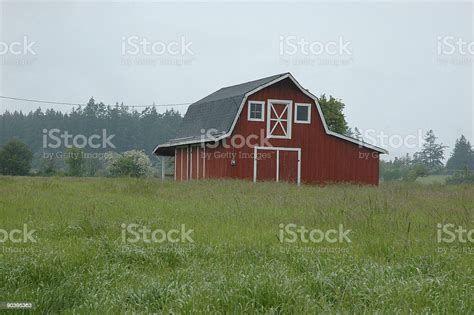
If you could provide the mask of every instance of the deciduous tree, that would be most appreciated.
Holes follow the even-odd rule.
[[[28,175],[30,170],[33,157],[32,153],[28,146],[17,138],[11,138],[0,150],[0,173],[6,175]]]
[[[340,134],[347,135],[349,131],[348,125],[345,119],[343,112],[345,105],[342,101],[331,96],[330,95],[328,99],[324,93],[319,99],[319,103],[325,119],[328,128],[332,131]]]

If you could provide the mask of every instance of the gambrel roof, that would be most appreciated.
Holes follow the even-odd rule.
[[[232,86],[222,88],[198,101],[190,105],[184,117],[177,133],[176,138],[172,139],[165,143],[157,145],[153,152],[158,155],[158,150],[183,145],[199,143],[219,140],[230,136],[237,120],[248,96],[264,88],[287,78],[293,81],[300,90],[315,101],[318,111],[327,134],[338,137],[347,141],[352,142],[380,153],[389,153],[385,150],[353,138],[352,138],[330,131],[327,126],[321,110],[319,104],[317,97],[310,93],[299,84],[289,72],[280,74]],[[210,130],[215,130],[211,137],[206,138],[204,133]]]
[[[223,132],[225,133],[229,131],[233,121],[246,94],[247,93],[280,77],[286,74],[280,74],[269,77],[232,86],[225,87],[190,105],[177,134],[177,138],[198,137],[202,136],[201,129],[209,130],[214,129],[219,133]]]

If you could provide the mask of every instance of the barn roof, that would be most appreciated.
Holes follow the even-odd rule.
[[[216,130],[216,134],[223,133],[227,133],[230,129],[235,117],[244,98],[247,93],[280,77],[286,74],[280,74],[261,79],[227,87],[222,88],[198,101],[190,105],[177,134],[177,140],[185,138],[190,138],[194,137],[199,138],[202,136],[201,130]]]
[[[172,148],[179,145],[198,143],[218,140],[226,137],[231,133],[238,114],[243,102],[248,95],[262,88],[285,78],[289,78],[306,94],[315,100],[325,129],[328,134],[363,146],[382,153],[389,153],[385,150],[377,147],[349,137],[332,132],[328,129],[316,97],[300,86],[290,73],[283,73],[240,84],[222,88],[213,93],[190,105],[182,121],[175,138],[168,141],[155,147],[153,152],[156,153],[160,149]],[[207,133],[209,130],[213,130],[212,134]]]

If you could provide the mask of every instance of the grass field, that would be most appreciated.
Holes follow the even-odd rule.
[[[141,312],[254,313],[374,312],[389,313],[474,313],[474,243],[437,243],[437,224],[450,223],[472,229],[474,221],[474,186],[421,185],[417,184],[384,184],[377,188],[345,185],[316,187],[268,183],[255,184],[239,181],[205,181],[185,183],[163,182],[156,180],[121,179],[23,178],[0,177],[0,228],[4,230],[23,229],[23,225],[35,230],[36,242],[14,243],[10,240],[0,243],[0,302],[32,302],[39,313],[112,313]],[[292,224],[325,231],[342,225],[351,231],[349,235],[351,242],[279,242],[280,224]],[[146,243],[143,238],[135,243],[123,242],[123,224],[136,224],[153,229],[179,229],[182,224],[192,231],[192,242],[178,242]]]

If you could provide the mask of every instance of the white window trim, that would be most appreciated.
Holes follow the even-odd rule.
[[[311,124],[311,110],[312,104],[308,103],[295,103],[295,110],[294,121],[295,123],[306,124]],[[307,107],[308,109],[308,120],[298,120],[297,115],[298,111],[298,107]]]
[[[291,139],[292,133],[292,109],[293,101],[291,100],[284,100],[270,99],[268,100],[267,111],[267,138],[282,139]],[[271,129],[270,131],[271,123],[271,112],[272,104],[286,104],[287,106],[287,120],[285,120],[287,123],[287,134],[285,135],[271,135]]]
[[[265,118],[265,102],[263,101],[248,101],[248,121],[254,121],[263,122]],[[251,104],[260,104],[262,109],[262,114],[261,119],[251,118]]]

